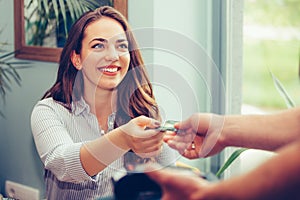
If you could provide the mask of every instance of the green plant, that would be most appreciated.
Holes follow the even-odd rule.
[[[277,90],[282,98],[284,99],[285,103],[286,104],[288,108],[295,107],[296,105],[295,103],[290,96],[285,88],[275,75],[270,71],[272,70],[269,70],[271,76],[276,89],[277,89]]]
[[[112,0],[83,0],[79,1],[69,0],[29,0],[25,7],[26,12],[25,17],[26,31],[28,38],[26,38],[26,43],[29,45],[36,45],[43,46],[46,38],[52,34],[56,34],[64,40],[67,36],[68,30],[71,24],[77,19],[85,12],[89,10],[93,10],[100,5],[112,5]]]
[[[231,155],[221,167],[217,172],[216,175],[218,177],[220,177],[224,172],[234,161],[237,158],[245,151],[249,149],[246,148],[240,148],[236,150],[235,150]]]
[[[10,52],[5,52],[1,47],[0,52],[0,93],[1,99],[5,104],[5,99],[7,92],[7,91],[11,91],[11,84],[14,82],[21,86],[21,78],[17,70],[21,68],[28,67],[28,62],[18,61],[13,60],[15,52],[16,51]],[[3,114],[0,109],[0,116],[4,118],[5,118],[4,114]],[[4,44],[3,42],[2,45]]]

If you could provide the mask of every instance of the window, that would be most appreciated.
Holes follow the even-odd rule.
[[[269,70],[274,74],[283,85],[293,101],[299,105],[300,101],[299,89],[300,89],[299,81],[300,49],[300,2],[292,0],[266,0],[262,1],[256,0],[245,0],[244,19],[244,57],[243,90],[243,113],[254,112],[271,112],[286,108],[286,104],[284,100],[276,89],[271,76]]]
[[[242,110],[242,114],[260,114],[272,112],[276,112],[281,109],[285,109],[287,106],[284,99],[280,95],[276,88],[271,76],[270,71],[275,75],[282,84],[296,105],[300,103],[299,86],[299,67],[300,45],[299,41],[300,37],[300,25],[299,21],[300,15],[300,2],[292,0],[244,0],[243,45],[243,65]],[[266,151],[256,150],[248,150],[240,156],[238,160],[233,165],[229,171],[228,176],[234,176],[249,171],[274,154]]]

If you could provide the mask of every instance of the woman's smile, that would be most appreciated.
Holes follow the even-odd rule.
[[[105,75],[111,76],[115,76],[118,72],[119,71],[121,70],[121,67],[114,65],[108,65],[110,66],[100,67],[97,69]]]

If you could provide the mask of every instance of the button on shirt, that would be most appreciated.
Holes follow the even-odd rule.
[[[62,104],[55,101],[51,98],[41,100],[37,103],[32,112],[31,119],[31,123],[32,131],[38,153],[44,165],[45,172],[44,176],[46,187],[46,198],[49,200],[68,199],[76,200],[95,199],[101,197],[109,196],[113,195],[113,187],[111,179],[117,172],[124,171],[124,155],[116,160],[99,173],[92,177],[87,174],[83,168],[80,161],[80,148],[86,142],[101,137],[104,133],[99,127],[96,116],[90,112],[89,105],[82,99],[72,103],[72,111],[67,110]],[[157,156],[156,161],[164,166],[173,165],[178,157],[177,153],[164,144],[163,151]],[[108,117],[108,131],[112,131],[115,118],[115,112]]]

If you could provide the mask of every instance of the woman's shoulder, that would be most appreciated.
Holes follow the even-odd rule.
[[[51,97],[50,97],[43,99],[39,100],[36,104],[36,106],[42,105],[49,106],[55,106],[62,105],[56,101]]]
[[[38,109],[37,108],[41,109],[45,108],[43,109],[51,109],[57,111],[68,111],[68,110],[64,105],[62,102],[59,102],[55,100],[51,97],[47,98],[46,98],[38,101],[34,107],[34,109]]]

